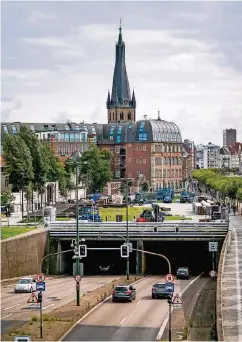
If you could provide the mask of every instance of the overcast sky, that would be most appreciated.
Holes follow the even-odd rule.
[[[236,2],[115,2],[57,2],[7,2],[2,2],[2,121],[38,122],[64,122],[68,119],[74,122],[107,122],[106,103],[108,89],[111,89],[115,57],[115,43],[118,37],[119,17],[122,17],[123,36],[126,46],[126,63],[130,86],[135,89],[137,104],[137,119],[142,119],[145,114],[150,118],[156,118],[159,108],[162,119],[175,122],[181,129],[182,137],[194,140],[196,144],[212,142],[222,145],[222,130],[226,128],[237,128],[238,140],[242,142],[242,36],[241,32],[242,14],[242,3]]]

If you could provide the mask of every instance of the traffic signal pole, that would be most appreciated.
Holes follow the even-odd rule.
[[[128,212],[128,181],[126,178],[125,189],[126,206],[126,242],[129,243],[129,229]],[[129,280],[129,257],[127,257],[126,262],[126,268],[127,280]]]
[[[76,163],[76,238],[77,246],[79,249],[79,212],[78,193],[78,163]],[[77,306],[80,306],[80,288],[79,281],[77,286],[76,284],[76,298]],[[80,260],[79,255],[76,259],[76,275],[80,275]]]

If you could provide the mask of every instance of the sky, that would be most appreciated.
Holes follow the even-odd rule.
[[[135,90],[137,105],[136,118],[141,121],[144,117],[156,119],[159,110],[162,119],[174,122],[179,126],[183,139],[191,139],[197,144],[210,142],[222,145],[222,130],[228,128],[237,128],[237,141],[242,142],[242,37],[241,33],[242,13],[242,2],[204,1],[200,2],[172,1],[167,2],[95,1],[84,2],[78,1],[40,1],[6,1],[2,1],[2,121],[39,122],[65,122],[69,120],[74,122],[107,123],[106,101],[108,90],[111,90],[115,56],[115,44],[118,38],[119,18],[122,17],[123,37],[126,48],[126,64],[131,91]]]

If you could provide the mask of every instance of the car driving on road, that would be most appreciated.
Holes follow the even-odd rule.
[[[179,267],[177,271],[177,279],[190,279],[190,275],[188,267]]]
[[[36,280],[34,278],[30,277],[24,277],[26,278],[21,278],[15,285],[15,293],[22,292],[31,292],[36,291]]]
[[[136,297],[136,289],[131,285],[119,285],[113,290],[112,295],[112,301],[115,302],[123,300],[124,301],[128,301],[132,302]]]
[[[165,283],[158,282],[156,283],[152,286],[152,299],[158,298],[159,297],[164,298],[168,298],[170,293],[167,291]]]

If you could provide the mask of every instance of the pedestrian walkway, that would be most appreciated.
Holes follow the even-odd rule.
[[[231,215],[230,218],[230,225],[232,232],[232,238],[229,250],[226,257],[223,277],[222,282],[222,321],[224,333],[224,341],[242,341],[242,216],[238,215],[237,216]]]

